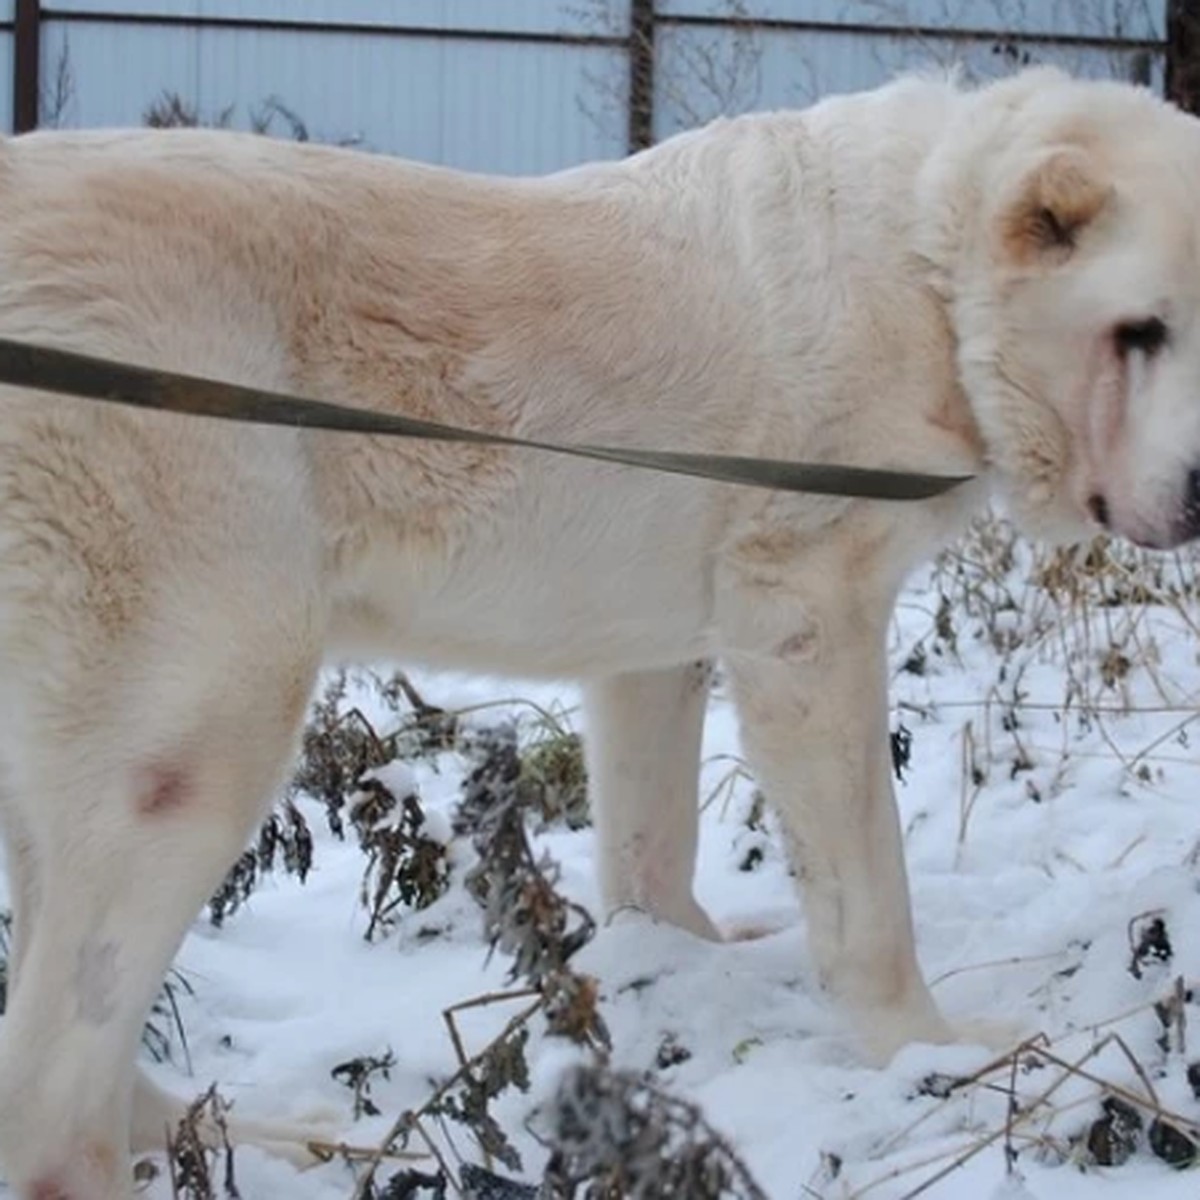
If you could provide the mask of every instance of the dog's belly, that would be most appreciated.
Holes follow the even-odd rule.
[[[505,570],[454,573],[447,585],[409,606],[396,606],[398,596],[414,597],[413,580],[391,573],[377,577],[377,586],[358,591],[336,612],[333,651],[355,657],[394,657],[428,666],[530,676],[581,677],[669,665],[710,653],[710,611],[704,588],[697,582],[645,579],[634,573],[571,577],[559,572],[515,578]]]
[[[468,607],[448,603],[432,604],[405,633],[402,650],[405,656],[434,665],[528,675],[589,676],[670,665],[709,653],[708,614],[700,594],[687,595],[684,588],[641,590],[636,580],[627,589],[599,584],[589,595],[557,579],[540,588],[534,579],[523,585],[506,585],[503,593],[482,588],[476,593],[479,603]]]
[[[668,506],[642,511],[638,522],[594,518],[606,512],[603,496],[574,513],[559,509],[553,522],[524,515],[492,524],[445,552],[432,550],[428,542],[407,539],[370,550],[335,603],[332,648],[335,654],[402,659],[431,666],[533,676],[580,677],[671,665],[712,652],[711,525]]]

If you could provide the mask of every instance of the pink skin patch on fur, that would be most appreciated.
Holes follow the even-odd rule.
[[[814,656],[818,642],[818,635],[816,629],[810,628],[792,634],[781,642],[777,648],[776,653],[778,657],[791,660],[804,661],[810,659]]]
[[[157,816],[179,810],[186,805],[190,789],[186,775],[182,770],[168,767],[156,767],[151,769],[143,787],[138,790],[137,810],[140,815]]]
[[[64,1186],[52,1179],[45,1179],[34,1182],[30,1192],[30,1200],[72,1200],[71,1196]]]
[[[82,1184],[82,1190],[76,1190],[65,1183],[61,1173],[45,1176],[33,1183],[29,1192],[30,1200],[80,1200],[84,1197],[94,1195],[99,1191],[110,1194],[110,1188],[102,1185],[111,1182],[116,1178],[118,1159],[112,1148],[102,1142],[86,1142],[81,1149],[79,1164],[88,1183],[77,1177],[76,1182]]]
[[[771,652],[773,657],[788,663],[797,664],[810,663],[816,658],[820,648],[822,630],[819,622],[804,616],[796,627],[776,644]]]
[[[737,942],[750,942],[760,940],[777,934],[786,927],[783,923],[775,925],[755,922],[735,922],[725,930],[727,940]]]

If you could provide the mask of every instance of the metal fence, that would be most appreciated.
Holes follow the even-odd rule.
[[[544,171],[592,158],[614,157],[723,112],[800,105],[822,94],[870,86],[904,68],[956,65],[969,75],[989,77],[1030,61],[1059,63],[1083,74],[1121,76],[1165,88],[1185,76],[1175,59],[1189,48],[1185,18],[1198,6],[1190,0],[0,0],[0,77],[11,62],[11,88],[0,87],[0,122],[19,132],[40,125],[124,125],[140,123],[153,102],[174,95],[202,118],[248,127],[272,117],[298,118],[309,135],[475,169],[520,173]]]

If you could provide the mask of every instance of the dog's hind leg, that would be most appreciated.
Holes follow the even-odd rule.
[[[5,971],[7,989],[10,995],[21,972],[21,961],[36,921],[37,903],[37,876],[33,847],[16,812],[9,810],[3,822],[12,922]],[[301,1168],[312,1165],[317,1159],[307,1147],[313,1141],[336,1145],[341,1128],[333,1119],[289,1122],[241,1118],[235,1111],[226,1118],[226,1131],[233,1145],[254,1145]],[[135,1080],[132,1105],[130,1149],[135,1155],[164,1151],[168,1140],[188,1113],[189,1102],[162,1089],[139,1068]],[[209,1134],[213,1146],[218,1145],[219,1131],[201,1129]]]
[[[38,866],[40,895],[0,1034],[0,1158],[9,1181],[22,1200],[125,1200],[131,1193],[128,1159],[136,1051],[147,1009],[186,927],[243,846],[286,766],[316,669],[316,637],[291,637],[283,603],[250,615],[241,605],[223,609],[209,588],[211,609],[192,623],[214,622],[217,629],[189,629],[177,645],[163,630],[150,631],[117,671],[108,707],[94,707],[84,680],[73,708],[69,688],[30,689],[22,751],[7,784],[28,829]]]
[[[599,839],[603,898],[608,912],[634,908],[706,938],[720,939],[714,925],[693,897],[693,880],[698,838],[698,783],[701,740],[709,677],[708,664],[697,663],[670,669],[626,674],[589,682],[584,689],[585,740],[595,820]]]
[[[7,988],[10,994],[21,971],[21,961],[37,917],[37,872],[33,846],[24,822],[14,808],[3,804],[4,789],[0,783],[0,811],[3,827],[12,921],[5,971]],[[226,1131],[233,1145],[255,1145],[300,1167],[310,1166],[317,1160],[307,1146],[312,1141],[335,1145],[341,1128],[333,1119],[289,1122],[246,1119],[233,1112],[226,1117]],[[130,1149],[136,1155],[165,1150],[168,1139],[188,1113],[189,1101],[165,1091],[139,1068],[133,1091]],[[220,1131],[202,1128],[214,1146],[219,1145]]]

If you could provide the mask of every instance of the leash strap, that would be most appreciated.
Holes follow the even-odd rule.
[[[373,435],[523,448],[742,485],[786,491],[882,500],[913,501],[934,497],[970,480],[972,476],[945,476],[837,465],[555,442],[490,433],[342,405],[190,375],[161,370],[0,337],[0,383],[133,407],[259,424]]]

